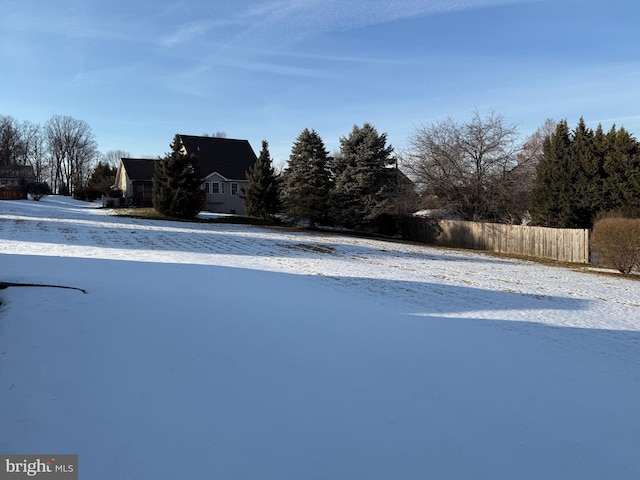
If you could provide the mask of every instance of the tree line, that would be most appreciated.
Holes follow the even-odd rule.
[[[417,129],[410,139],[410,147],[405,158],[405,164],[421,187],[427,205],[466,220],[508,223],[529,223],[542,226],[565,228],[591,228],[598,217],[613,211],[625,216],[640,217],[640,147],[635,138],[623,128],[617,129],[614,125],[606,134],[600,124],[595,130],[587,127],[584,119],[580,119],[575,129],[570,130],[566,120],[556,122],[548,120],[522,144],[518,144],[515,126],[506,124],[502,116],[492,113],[483,118],[477,112],[468,123],[457,123],[450,119]]]
[[[246,195],[247,213],[257,216],[267,217],[266,205],[271,205],[270,213],[279,209],[290,218],[307,221],[312,225],[322,222],[358,229],[369,226],[382,216],[413,212],[412,208],[422,208],[433,218],[451,217],[464,220],[530,224],[550,227],[591,228],[597,217],[612,211],[630,217],[640,217],[640,147],[634,137],[623,128],[612,127],[606,134],[600,125],[594,130],[589,129],[583,118],[571,132],[565,119],[559,122],[548,119],[521,144],[516,126],[506,123],[503,115],[491,112],[483,117],[476,111],[466,123],[449,118],[416,128],[410,137],[408,149],[395,155],[384,134],[379,134],[372,125],[355,126],[349,136],[340,138],[340,151],[330,157],[317,131],[305,129],[294,142],[286,168],[279,177],[274,175],[265,141],[257,166],[249,175],[250,185]],[[406,185],[397,180],[405,176],[389,166],[399,164],[415,184],[417,196],[413,199]]]
[[[93,131],[87,122],[68,116],[54,115],[43,125],[33,123],[28,121],[20,122],[10,116],[0,116],[0,168],[12,165],[29,165],[34,169],[34,184],[28,187],[55,193],[69,194],[79,188],[87,185],[92,177],[97,181],[95,169],[101,167],[100,173],[111,175],[120,156],[127,156],[126,152],[114,152],[100,153]],[[108,172],[103,169],[108,166]]]
[[[637,140],[623,128],[612,127],[606,134],[600,125],[594,130],[587,128],[583,118],[571,132],[566,120],[558,122],[548,119],[521,144],[516,126],[506,123],[503,115],[491,112],[482,117],[476,110],[469,121],[461,122],[449,118],[416,128],[410,137],[407,150],[396,153],[384,133],[380,134],[371,124],[355,125],[349,135],[340,138],[340,150],[330,155],[316,130],[305,128],[295,140],[285,169],[278,175],[274,170],[267,143],[263,141],[257,164],[246,174],[250,184],[242,192],[247,215],[269,219],[278,213],[297,221],[305,221],[312,226],[322,223],[356,229],[381,228],[380,220],[424,209],[434,218],[451,217],[466,220],[505,223],[526,223],[550,227],[591,228],[598,215],[614,210],[628,216],[640,216],[640,152]],[[398,164],[408,176],[397,170]]]
[[[384,218],[401,212],[403,207],[411,211],[417,198],[409,181],[395,166],[397,162],[392,145],[387,144],[387,134],[380,134],[369,122],[361,126],[355,125],[349,135],[340,138],[340,150],[333,155],[329,154],[321,137],[315,130],[306,128],[300,133],[293,145],[286,169],[279,175],[275,174],[268,149],[268,143],[264,140],[257,163],[248,173],[249,186],[242,192],[247,214],[267,219],[280,211],[289,219],[306,222],[312,227],[319,224],[336,225],[357,230],[384,229]]]
[[[611,212],[630,217],[640,217],[640,146],[633,136],[623,128],[617,129],[614,125],[606,134],[600,124],[595,130],[586,127],[585,120],[581,118],[575,129],[571,132],[566,121],[559,122],[555,131],[545,139],[542,156],[537,167],[537,176],[532,194],[534,207],[533,220],[538,224],[555,227],[591,228],[598,216]]]
[[[612,210],[626,216],[640,217],[640,148],[636,139],[623,128],[612,127],[606,134],[601,125],[594,130],[587,127],[583,118],[572,131],[566,121],[548,120],[522,143],[515,125],[506,122],[503,115],[491,112],[484,116],[476,111],[467,122],[448,118],[417,127],[410,135],[407,150],[395,152],[384,133],[380,134],[372,124],[355,125],[349,134],[341,138],[339,151],[329,154],[319,133],[306,127],[294,141],[285,170],[276,175],[266,140],[263,144],[257,163],[246,175],[250,185],[241,192],[248,215],[269,219],[279,212],[294,220],[307,222],[311,225],[326,223],[357,229],[370,228],[382,218],[423,209],[435,217],[453,217],[465,220],[507,223],[530,223],[544,226],[590,228],[597,217]],[[68,192],[113,175],[116,162],[129,154],[122,151],[99,154],[92,130],[86,122],[57,114],[42,126],[0,115],[0,167],[13,164],[33,166],[37,183],[46,183],[56,193]],[[174,170],[193,164],[191,160],[178,162],[180,153],[172,144],[172,151],[164,160],[173,158]],[[196,200],[191,200],[186,211],[194,211]],[[185,178],[190,188],[197,183]]]

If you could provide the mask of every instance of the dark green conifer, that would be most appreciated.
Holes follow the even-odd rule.
[[[582,118],[575,129],[570,135],[566,121],[558,123],[555,133],[545,141],[543,157],[538,166],[536,182],[533,194],[534,211],[533,216],[534,222],[547,226],[565,228],[591,228],[597,216],[603,212],[615,210],[629,216],[640,216],[640,153],[637,141],[623,129],[617,132],[615,126],[605,135],[600,124],[595,132],[587,127]]]
[[[249,183],[246,189],[242,189],[242,195],[247,215],[264,219],[268,219],[278,212],[279,204],[279,195],[278,180],[273,167],[267,141],[263,140],[260,154],[257,161],[247,174],[247,179]]]
[[[329,199],[329,192],[331,188],[331,180],[329,168],[330,159],[321,138],[315,130],[304,129],[293,144],[287,167],[283,173],[282,196],[284,213],[291,218],[297,220],[306,220],[313,226],[328,219]]]
[[[394,193],[394,177],[390,175],[387,166],[391,164],[394,160],[391,156],[394,147],[386,145],[387,139],[386,134],[378,134],[377,130],[369,123],[365,123],[361,128],[355,124],[349,137],[344,137],[340,139],[341,150],[334,163],[333,168],[335,184],[332,194],[332,212],[337,223],[350,228],[361,228],[389,209],[390,199]]]
[[[628,216],[640,217],[640,146],[633,136],[623,128],[616,130],[615,125],[606,135],[606,149],[604,165],[604,210],[609,211],[617,210]]]
[[[566,227],[571,219],[572,201],[572,186],[576,176],[576,169],[571,160],[571,141],[568,126],[565,119],[557,123],[555,132],[544,140],[543,155],[538,164],[536,178],[533,193],[533,220],[536,224],[552,227]]]
[[[200,211],[202,204],[202,179],[198,170],[195,156],[183,153],[179,135],[176,135],[171,145],[171,152],[166,154],[156,165],[153,181],[153,205],[156,210],[165,215],[178,218],[192,218]]]

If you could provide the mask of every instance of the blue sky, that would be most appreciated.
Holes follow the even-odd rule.
[[[173,135],[225,131],[230,138],[247,138],[258,154],[262,138],[268,140],[275,163],[283,165],[298,134],[306,127],[318,131],[330,151],[337,151],[340,137],[348,135],[354,124],[372,123],[398,151],[404,149],[414,128],[448,116],[461,120],[469,119],[474,111],[502,113],[526,137],[548,118],[566,119],[573,127],[582,115],[590,126],[622,126],[640,136],[640,2],[629,0],[242,0],[227,2],[204,0],[55,0],[0,0],[0,114],[44,124],[53,114],[69,115],[89,123],[103,152],[120,149],[137,156],[161,155],[168,151]]]

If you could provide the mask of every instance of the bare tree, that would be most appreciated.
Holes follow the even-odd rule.
[[[20,132],[20,126],[16,119],[10,116],[0,116],[0,166],[19,164],[24,155]]]
[[[77,187],[83,185],[87,180],[91,163],[98,155],[96,142],[90,126],[84,121],[68,116],[60,116],[56,115],[49,120],[45,127],[51,161],[51,168],[52,188],[54,192],[59,192],[64,185],[71,193]]]
[[[110,167],[116,167],[119,165],[121,158],[131,158],[131,153],[127,151],[121,150],[110,150],[105,153],[101,155],[100,161],[104,163]]]
[[[534,170],[543,154],[543,146],[545,139],[553,134],[556,130],[557,122],[552,119],[546,119],[544,123],[525,141],[519,154],[518,155],[518,164],[523,164],[528,163],[532,164]]]
[[[43,129],[40,125],[26,121],[21,124],[21,136],[24,147],[24,163],[32,166],[35,177],[35,183],[42,183],[46,182],[45,176],[47,164],[46,141]]]
[[[205,133],[201,136],[205,137],[222,138],[227,138],[227,136],[226,132],[222,131],[217,131],[211,134],[207,133]]]
[[[532,207],[532,194],[536,178],[537,167],[543,155],[544,140],[555,132],[557,123],[551,119],[547,119],[524,143],[517,156],[518,162],[514,169],[510,170],[504,180],[497,187],[503,202],[504,220],[513,223],[523,223],[529,220]]]
[[[409,139],[409,151],[404,157],[404,167],[409,171],[424,194],[435,200],[438,206],[467,220],[496,220],[502,216],[499,207],[500,199],[495,187],[505,178],[508,171],[516,165],[518,148],[516,126],[505,123],[504,116],[491,111],[484,119],[476,110],[470,121],[461,124],[450,118],[417,128]]]

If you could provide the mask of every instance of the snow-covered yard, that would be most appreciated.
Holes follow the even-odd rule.
[[[0,324],[0,453],[78,453],[82,479],[537,479],[640,479],[640,282],[477,254],[373,240],[232,225],[165,222],[114,217],[106,210],[57,196],[38,201],[0,201],[0,281],[65,285],[88,291],[13,287],[1,291]]]

